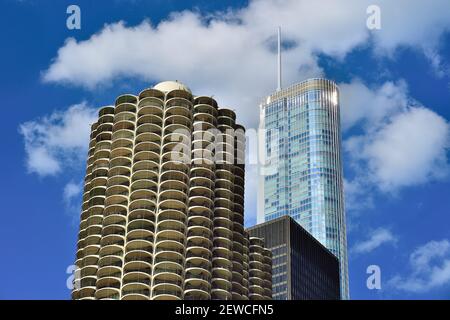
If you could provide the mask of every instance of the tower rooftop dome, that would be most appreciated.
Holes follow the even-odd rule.
[[[165,81],[159,83],[154,86],[154,89],[156,89],[167,93],[173,90],[183,90],[188,92],[192,94],[191,90],[185,85],[182,83],[178,81]]]

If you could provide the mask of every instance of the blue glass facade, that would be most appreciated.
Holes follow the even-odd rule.
[[[274,93],[261,106],[261,126],[265,131],[265,155],[276,169],[263,177],[263,195],[260,199],[260,208],[263,212],[265,222],[285,215],[289,215],[339,258],[340,266],[342,299],[348,298],[348,271],[346,246],[346,235],[341,152],[339,90],[334,82],[324,79],[311,79]]]

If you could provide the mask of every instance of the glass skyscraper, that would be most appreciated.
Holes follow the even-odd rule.
[[[341,296],[344,300],[349,298],[348,283],[348,272],[346,230],[343,191],[343,172],[341,156],[340,116],[339,103],[339,89],[333,81],[322,79],[310,79],[271,94],[261,105],[260,128],[264,129],[265,141],[265,156],[272,169],[262,172],[260,184],[259,211],[259,222],[272,220],[284,215],[289,215],[338,257],[340,265],[341,289]]]

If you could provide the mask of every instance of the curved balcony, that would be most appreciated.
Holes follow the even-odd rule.
[[[192,272],[187,273],[185,278],[184,285],[184,300],[210,300],[210,291],[211,287],[210,282],[210,277],[203,274],[199,272],[200,273]]]
[[[141,290],[136,290],[129,288],[126,289],[128,290],[122,290],[122,296],[121,300],[149,300],[150,298],[150,290],[145,290],[147,289]]]
[[[96,287],[96,282],[97,280],[95,276],[89,276],[91,277],[86,277],[82,279],[80,279],[80,288],[78,291],[80,298],[87,297],[93,297],[95,293]]]
[[[160,263],[167,264],[174,264],[178,267],[183,265],[184,255],[184,248],[183,243],[175,240],[165,239],[157,241],[156,245],[155,254],[155,266]]]
[[[198,96],[197,98],[196,96],[193,102],[194,105],[198,105],[203,104],[208,105],[216,109],[218,108],[218,104],[217,104],[216,100],[211,97],[207,96]]]
[[[216,140],[216,138],[219,132],[221,132],[216,129],[215,125],[209,122],[203,121],[194,121],[192,127],[192,131],[194,139],[199,141],[203,140],[207,142],[217,141]]]
[[[225,190],[225,192],[230,193],[234,193],[234,189],[235,185],[232,181],[228,179],[224,179],[218,178],[215,182],[215,188],[217,188],[219,192],[220,191]]]
[[[211,290],[211,299],[214,300],[233,300],[232,297],[231,293],[222,289],[218,288],[214,288],[212,289]]]
[[[145,239],[137,239],[128,241],[125,248],[126,248],[127,252],[142,250],[151,254],[153,251],[153,241],[149,241],[152,239],[150,238],[146,238],[148,239],[143,238]]]
[[[216,197],[214,202],[215,204],[215,208],[225,208],[231,210],[229,211],[234,211],[235,205],[233,201],[229,199]]]
[[[123,112],[137,113],[136,112],[136,104],[134,103],[129,103],[125,102],[120,104],[115,107],[115,114],[117,115]]]
[[[123,272],[125,273],[129,272],[140,271],[151,270],[152,263],[152,259],[136,259],[138,260],[133,260],[127,261],[124,265]]]
[[[99,258],[98,254],[93,254],[95,255],[85,255],[80,261],[80,266],[78,267],[82,268],[88,266],[96,266],[99,260]]]
[[[197,121],[193,123],[192,141],[194,145],[195,145],[199,143],[204,143],[204,147],[208,146],[216,141],[217,134],[217,129],[215,129],[214,125],[210,123],[202,121],[202,122]],[[215,147],[213,144],[210,148],[210,149],[214,149]]]
[[[101,141],[97,143],[94,149],[94,153],[93,156],[96,161],[96,159],[105,158],[109,158],[109,154],[111,147],[111,141]]]
[[[143,219],[138,219],[140,220],[135,220],[129,223],[128,227],[127,240],[127,241],[138,240],[146,239],[148,240],[153,239],[154,235],[154,228],[153,223],[147,220]]]
[[[230,166],[230,165],[223,164],[219,165],[218,163],[216,171],[216,181],[220,179],[221,180],[226,180],[234,184],[234,180],[235,176],[231,167]]]
[[[181,300],[182,296],[182,280],[175,280],[159,276],[153,279],[153,289],[152,294],[153,292],[152,300]]]
[[[118,156],[110,160],[109,167],[110,169],[114,168],[118,168],[122,167],[129,168],[131,167],[131,160],[129,157],[119,156]]]
[[[169,189],[161,191],[160,189],[159,200],[159,206],[162,210],[167,209],[174,209],[184,211],[187,209],[186,203],[187,201],[187,196],[185,192],[178,190],[170,189]]]
[[[155,123],[143,123],[137,127],[136,133],[136,137],[137,136],[144,133],[153,133],[159,136],[161,136],[162,132],[162,127],[159,125]]]
[[[159,163],[159,153],[158,153],[151,151],[140,151],[134,155],[134,160],[133,158],[134,163],[137,163],[144,160],[151,161],[157,163]]]
[[[135,95],[129,94],[123,94],[118,97],[115,102],[115,106],[117,106],[123,103],[129,103],[136,104],[137,102],[137,98]]]
[[[160,118],[162,124],[163,113],[162,106],[156,104],[160,103],[155,101],[159,101],[157,100],[153,100],[154,103],[148,99],[149,100],[145,101],[149,103],[146,105],[142,105],[140,102],[139,106],[138,117],[144,116],[147,115],[153,115]]]
[[[138,276],[133,277],[131,276],[125,275],[123,280],[122,293],[122,299],[127,300],[148,300],[150,297],[150,288],[151,288],[150,284],[151,282],[150,277],[142,278]]]
[[[131,193],[130,197],[130,201],[132,201],[142,199],[147,199],[151,200],[155,202],[157,197],[157,195],[155,191],[149,189],[145,189],[141,188],[142,189],[133,190]],[[135,187],[137,186],[135,185],[134,185]]]
[[[155,106],[157,102],[158,104],[156,105],[163,105],[163,101],[165,97],[165,94],[161,91],[156,89],[150,88],[148,88],[144,90],[139,94],[139,106],[143,105],[147,105],[147,103],[143,103],[147,100],[147,101],[153,101],[154,99]],[[151,98],[151,100],[146,99]]]
[[[113,126],[113,132],[116,131],[124,129],[134,131],[135,129],[135,120],[133,119],[128,120],[126,119],[121,117],[116,121],[115,122]]]
[[[198,108],[196,108],[196,112],[193,117],[194,124],[197,122],[205,122],[210,124],[215,127],[217,126],[217,120],[215,115],[211,111],[206,108],[202,108],[201,110]]]
[[[111,215],[116,215],[114,214],[125,216],[127,215],[127,206],[123,204],[111,204],[113,205],[106,206],[103,213],[105,217]]]
[[[170,100],[172,101],[168,101],[166,102],[165,115],[166,120],[168,117],[180,115],[190,120],[191,118],[191,112],[190,110],[191,106],[190,102],[187,102],[183,100],[175,99]],[[178,101],[179,103],[176,102]]]
[[[183,148],[185,149],[181,148],[179,150],[173,151],[169,151],[165,152],[162,156],[162,162],[179,162],[187,164],[189,164],[191,160],[190,156],[190,152],[189,149]]]
[[[135,200],[141,198],[151,199],[155,202],[157,197],[156,193],[158,188],[157,185],[157,172],[144,170],[141,169],[135,172],[133,176],[133,182],[131,186],[131,200]]]
[[[104,130],[106,131],[99,132],[96,137],[96,139],[95,139],[97,143],[104,141],[110,141],[112,137],[112,131],[108,131]],[[103,130],[105,126],[103,124]],[[109,128],[108,126],[105,128]]]
[[[176,153],[174,154],[179,153],[181,152],[188,155],[191,149],[191,143],[190,139],[185,136],[184,134],[180,133],[173,133],[164,137],[164,142],[162,150],[162,153],[165,154],[171,152]],[[178,162],[175,158],[173,162],[183,163],[183,161],[178,160]],[[165,159],[171,159],[166,156]]]
[[[221,227],[215,227],[214,230],[214,239],[218,241],[215,242],[216,247],[217,246],[229,247],[229,244],[227,244],[223,245],[221,241],[223,241],[223,239],[228,239],[230,243],[232,241],[229,239],[233,239],[233,231],[227,228]]]
[[[97,271],[98,267],[94,265],[89,265],[91,266],[87,266],[80,269],[80,279],[82,279],[85,277],[93,277],[97,276]]]
[[[97,276],[100,278],[107,277],[109,277],[116,274],[120,274],[121,272],[121,268],[120,266],[112,265],[108,265],[108,264],[101,267],[99,268],[97,272]]]
[[[118,186],[118,185],[122,186],[129,187],[130,181],[129,182],[129,177],[120,175],[116,175],[108,178],[106,183],[107,187]]]
[[[193,184],[191,181],[190,196],[193,197],[203,196],[209,199],[213,199],[214,197],[214,187],[211,183],[212,187],[213,188],[208,187],[203,184],[198,184],[194,182]]]
[[[239,296],[242,299],[245,294],[246,296],[246,289],[241,282],[237,282],[233,281],[232,284],[232,294]]]
[[[225,228],[231,230],[233,229],[233,222],[229,218],[221,216],[217,216],[215,217],[214,218],[214,228]]]
[[[162,173],[166,175],[166,173],[174,172],[176,174],[175,179],[170,179],[164,178],[164,180],[179,180],[184,182],[185,184],[188,180],[188,178],[189,168],[187,164],[183,162],[177,161],[173,161],[169,160],[169,161],[164,162],[161,167],[161,169]],[[182,173],[183,177],[177,177],[178,173]]]
[[[265,290],[261,286],[257,285],[251,283],[249,286],[249,298],[252,300],[264,300]]]
[[[87,216],[86,225],[86,226],[101,225],[102,225],[103,221],[103,216],[101,215],[92,215],[88,217]]]
[[[179,89],[176,89],[171,91],[166,94],[166,101],[165,106],[166,108],[175,105],[183,106],[183,104],[186,108],[190,108],[192,106],[192,102],[191,102],[193,97],[191,93],[187,91]]]
[[[106,207],[112,205],[121,205],[125,207],[127,206],[128,202],[128,198],[126,194],[126,193],[124,194],[114,194],[107,197],[104,203]]]
[[[109,158],[99,158],[101,159],[96,159],[92,164],[92,173],[96,173],[96,171],[100,169],[104,169],[109,170],[110,161]]]
[[[123,255],[123,248],[121,245],[115,244],[106,244],[102,246],[100,250],[100,257],[102,258],[108,256],[113,256],[122,257]]]
[[[98,113],[99,117],[100,118],[104,116],[105,115],[113,115],[114,113],[114,107],[109,106],[105,106],[100,109]]]
[[[102,234],[103,237],[110,235],[122,236],[123,238],[125,235],[125,226],[118,224],[111,224],[113,225],[108,225],[103,227]]]
[[[159,200],[159,206],[158,206],[160,210],[178,210],[186,214],[187,210],[187,207],[185,202],[175,199],[177,198],[182,199],[187,196],[182,192],[178,192],[171,190],[167,190],[169,191],[164,191],[164,194],[161,194]]]
[[[186,246],[186,272],[190,268],[200,268],[206,270],[210,272],[212,265],[211,258],[212,260],[212,253],[211,249],[208,249],[203,246]]]
[[[121,129],[114,131],[112,134],[112,140],[116,141],[117,140],[126,140],[123,142],[131,141],[131,143],[134,139],[135,135],[133,130],[125,129]]]
[[[105,193],[106,197],[114,196],[116,195],[123,196],[127,197],[129,193],[128,191],[128,187],[124,185],[118,184],[114,185],[111,185],[107,188]]]
[[[126,222],[126,218],[124,215],[116,214],[113,214],[106,216],[103,221],[103,225],[105,226],[117,224],[118,225],[124,226]]]
[[[101,300],[118,300],[120,297],[120,290],[119,288],[105,287],[106,288],[97,289],[96,293],[95,294],[96,299]]]
[[[217,102],[216,104],[215,100],[213,104],[209,103],[198,103],[198,101],[194,101],[194,104],[193,109],[194,115],[198,113],[206,113],[212,115],[213,117],[217,117],[218,113],[217,106]]]
[[[83,240],[83,242],[84,246],[93,245],[99,244],[100,242],[101,236],[100,232],[99,234],[95,234],[87,235]]]
[[[194,186],[202,186],[206,188],[213,189],[214,189],[215,184],[214,182],[216,178],[214,171],[210,168],[214,167],[210,165],[203,165],[199,166],[195,164],[191,167],[191,185]]]
[[[153,114],[149,113],[151,114],[144,114],[140,115],[137,121],[137,128],[139,128],[143,125],[147,125],[146,124],[150,125],[154,125],[155,127],[160,129],[162,127],[162,123],[163,123],[162,119],[159,115]]]
[[[92,175],[92,179],[89,184],[91,188],[99,186],[104,186],[107,184],[108,176],[107,178],[108,173],[108,169],[104,168],[100,169],[102,170],[97,170],[95,174]]]
[[[154,201],[150,199],[138,199],[131,202],[130,201],[129,210],[130,212],[137,209],[142,209],[149,210],[153,212],[155,212],[155,206],[156,208],[155,201]]]
[[[152,172],[158,173],[159,169],[159,165],[156,161],[150,160],[138,160],[140,161],[136,161],[133,165],[133,170],[134,172],[142,170],[154,171]]]
[[[154,230],[154,224],[152,221],[145,219],[136,219],[134,220],[129,222],[127,228],[129,233],[134,230],[147,230],[153,232]]]
[[[111,245],[118,245],[123,246],[125,238],[124,236],[113,234],[110,235],[101,237],[101,244],[102,246]]]
[[[130,222],[135,220],[138,219],[145,219],[154,223],[155,219],[155,215],[154,210],[142,208],[143,209],[140,208],[136,209],[135,209],[129,213],[128,218]]]

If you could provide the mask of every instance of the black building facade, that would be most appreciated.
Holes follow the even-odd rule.
[[[289,216],[285,216],[248,228],[249,236],[263,238],[265,242],[265,247],[272,251],[272,296],[274,300],[336,300],[340,299],[339,265],[338,259],[317,240]]]

